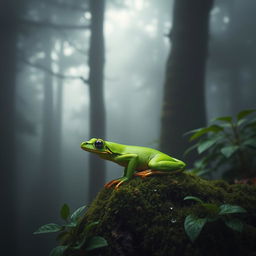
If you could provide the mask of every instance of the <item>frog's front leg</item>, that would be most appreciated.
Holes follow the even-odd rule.
[[[120,179],[113,180],[106,184],[105,185],[106,188],[110,188],[112,185],[116,184],[115,189],[116,189],[125,182],[131,179],[135,171],[136,167],[138,163],[138,155],[136,154],[124,154],[126,155],[121,155],[116,157],[114,161],[120,163],[124,162],[128,162],[127,167],[125,168],[123,177],[119,178]]]

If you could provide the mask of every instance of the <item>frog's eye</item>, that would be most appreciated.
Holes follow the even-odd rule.
[[[100,149],[102,149],[104,145],[103,141],[101,140],[96,140],[94,144],[95,148]]]

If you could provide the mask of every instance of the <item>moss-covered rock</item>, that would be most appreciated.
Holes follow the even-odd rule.
[[[187,255],[256,255],[256,186],[242,185],[229,185],[223,181],[208,181],[192,175],[184,173],[172,175],[150,177],[143,179],[137,177],[122,185],[118,190],[110,189],[102,189],[90,206],[83,219],[76,235],[83,234],[84,226],[91,222],[99,220],[101,222],[91,230],[91,235],[99,235],[104,237],[110,246],[93,251],[95,255],[115,256],[132,255],[150,256]],[[245,224],[242,232],[238,232],[226,227],[222,221],[217,221],[206,224],[203,229],[198,238],[192,243],[186,234],[184,228],[184,220],[187,215],[191,214],[204,215],[204,211],[200,212],[200,208],[196,202],[189,200],[184,201],[183,198],[190,195],[198,197],[205,202],[219,205],[224,204],[238,205],[246,209],[247,213],[241,216]],[[81,252],[79,255],[88,255]]]

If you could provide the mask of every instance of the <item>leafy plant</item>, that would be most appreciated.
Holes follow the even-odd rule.
[[[223,177],[229,180],[232,178],[251,177],[256,176],[256,163],[255,159],[256,149],[256,118],[252,119],[248,119],[247,116],[255,112],[256,110],[244,110],[238,113],[235,120],[230,116],[219,117],[211,121],[209,126],[190,131],[191,132],[185,133],[191,135],[189,140],[192,141],[199,140],[184,153],[186,154],[195,149],[201,157],[198,161],[196,161],[192,170],[196,174],[201,175],[222,169],[223,173]]]
[[[84,229],[83,237],[79,237],[74,235],[74,234],[80,223],[82,211],[83,212],[87,206],[83,206],[75,210],[71,215],[69,205],[65,204],[61,207],[60,214],[61,218],[65,221],[65,224],[61,225],[53,223],[50,223],[42,226],[36,231],[32,234],[40,234],[58,232],[62,232],[58,235],[57,240],[61,241],[65,241],[64,244],[60,245],[56,247],[50,252],[50,256],[60,256],[64,255],[67,250],[74,251],[78,251],[82,249],[82,248],[86,251],[90,251],[99,248],[107,246],[107,241],[103,237],[99,236],[87,236],[88,232],[96,225],[99,223],[98,221],[89,223]],[[77,239],[67,239],[72,235]]]
[[[199,214],[191,214],[186,217],[184,223],[184,228],[186,233],[191,241],[194,242],[207,222],[211,222],[221,220],[225,223],[226,226],[236,231],[241,232],[243,228],[243,222],[233,215],[236,213],[246,213],[246,210],[240,206],[227,204],[223,204],[219,206],[215,204],[209,203],[204,203],[200,198],[192,196],[188,196],[183,199],[186,200],[193,200],[200,204],[201,208],[203,211],[205,216],[199,216]]]

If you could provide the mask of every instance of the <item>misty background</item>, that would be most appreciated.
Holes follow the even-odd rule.
[[[4,228],[1,235],[4,251],[12,255],[46,255],[54,245],[54,236],[36,236],[31,234],[41,225],[52,222],[60,223],[59,209],[65,202],[74,210],[83,205],[88,205],[106,181],[122,176],[124,170],[119,166],[93,157],[80,149],[80,143],[95,136],[123,144],[153,147],[186,161],[182,154],[188,146],[187,138],[181,137],[184,132],[206,125],[212,118],[219,116],[234,115],[240,110],[256,108],[256,47],[255,20],[256,2],[252,0],[222,0],[208,1],[207,6],[200,0],[164,0],[160,1],[148,0],[94,0],[79,0],[75,1],[63,0],[11,0],[0,3],[0,57],[1,164],[1,192],[2,212],[1,224]],[[171,106],[169,119],[167,112],[168,102],[179,102]],[[188,32],[183,39],[178,38],[183,31]],[[179,69],[179,77],[175,76],[176,67],[185,67]],[[187,163],[192,163],[194,159],[187,159]],[[183,52],[187,49],[184,55],[174,53]],[[200,38],[198,42],[192,38]],[[168,93],[174,97],[173,101]],[[194,17],[191,23],[187,22]]]

